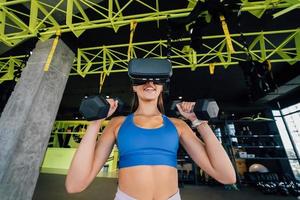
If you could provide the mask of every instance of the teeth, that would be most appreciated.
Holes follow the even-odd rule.
[[[148,87],[150,88],[145,88],[146,90],[149,89],[153,89],[154,91],[154,88]]]

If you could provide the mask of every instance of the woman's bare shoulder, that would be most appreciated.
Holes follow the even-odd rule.
[[[111,118],[110,123],[110,125],[114,126],[118,126],[118,125],[122,124],[126,117],[127,116],[118,116]]]
[[[117,138],[118,133],[120,128],[126,117],[127,116],[115,116],[117,117],[113,117],[110,121],[109,123],[112,128],[113,128],[113,132],[116,138]]]
[[[168,117],[173,123],[176,128],[178,132],[179,136],[181,136],[182,132],[184,132],[185,129],[187,125],[186,122],[181,119],[170,117]]]
[[[186,123],[181,119],[172,117],[168,117],[174,124],[176,126],[182,126]]]

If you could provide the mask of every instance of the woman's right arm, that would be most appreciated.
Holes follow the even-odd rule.
[[[115,142],[115,137],[114,130],[116,119],[112,119],[100,137],[98,141],[96,141],[100,126],[101,120],[91,122],[87,129],[85,136],[83,137],[79,146],[74,156],[70,167],[67,175],[65,184],[67,192],[71,193],[75,193],[83,191],[92,181],[96,176],[99,172],[107,160],[111,152]]]
[[[83,138],[82,139],[78,148],[74,156],[72,161],[66,178],[65,185],[67,192],[71,193],[75,193],[83,191],[89,185],[99,172],[107,160],[112,150],[115,143],[115,135],[114,131],[119,123],[121,117],[118,117],[111,119],[109,123],[104,130],[97,142],[97,137],[100,127],[102,120],[92,121],[90,123]]]

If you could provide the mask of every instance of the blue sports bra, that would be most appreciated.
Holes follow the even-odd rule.
[[[177,164],[177,152],[179,144],[179,138],[177,130],[173,123],[163,114],[163,125],[158,128],[150,129],[139,127],[133,123],[133,119],[134,115],[132,114],[127,116],[120,128],[118,133],[117,140],[117,144],[119,151],[119,168],[122,168],[140,165],[166,165],[171,166],[176,168]]]

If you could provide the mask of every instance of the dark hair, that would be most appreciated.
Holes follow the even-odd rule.
[[[159,94],[158,98],[157,105],[158,110],[163,114],[165,114],[164,106],[163,101],[163,91]],[[133,96],[131,107],[131,111],[132,113],[136,111],[139,105],[139,100],[137,95],[136,92],[133,92],[134,98]]]

